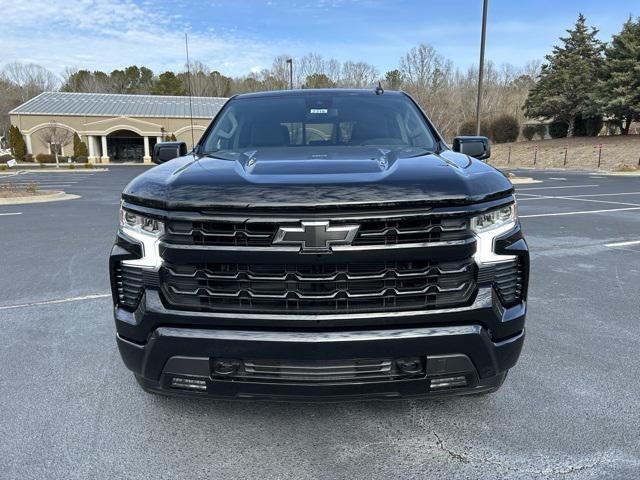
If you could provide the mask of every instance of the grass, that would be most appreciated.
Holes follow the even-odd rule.
[[[615,169],[617,170],[615,171],[622,172],[635,172],[639,170],[640,170],[640,167],[636,166],[626,165],[621,165]]]
[[[38,184],[35,182],[30,182],[26,184],[16,184],[9,182],[0,185],[0,198],[11,198],[16,197],[35,196],[44,194],[46,192],[38,192]]]

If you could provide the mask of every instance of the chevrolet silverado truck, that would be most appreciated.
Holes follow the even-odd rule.
[[[372,90],[298,90],[240,94],[227,101],[190,153],[182,141],[155,144],[153,159],[158,165],[132,180],[123,192],[117,237],[109,259],[118,347],[125,364],[146,392],[223,398],[280,400],[398,398],[496,392],[519,357],[524,339],[529,256],[519,221],[513,186],[506,176],[483,161],[491,154],[486,137],[455,137],[451,149],[410,95],[378,89]]]

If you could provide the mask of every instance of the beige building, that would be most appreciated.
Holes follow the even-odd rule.
[[[217,97],[192,97],[190,106],[189,97],[174,96],[51,92],[44,92],[9,112],[11,123],[19,128],[24,137],[28,152],[35,156],[40,153],[51,153],[56,150],[63,155],[73,155],[73,142],[63,145],[52,145],[47,142],[47,132],[54,125],[78,134],[87,145],[89,153],[89,161],[97,163],[120,162],[151,162],[151,153],[154,145],[168,135],[175,135],[177,140],[186,142],[190,149],[193,145],[192,137],[196,143],[212,119],[228,99]],[[189,111],[193,111],[193,128],[192,130]]]

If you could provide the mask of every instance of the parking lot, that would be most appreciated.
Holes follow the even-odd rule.
[[[109,172],[28,173],[21,180],[37,180],[43,188],[62,189],[82,198],[61,202],[0,207],[0,479],[173,478],[348,479],[359,478],[565,478],[570,479],[637,478],[640,471],[640,382],[640,328],[640,177],[564,171],[516,172],[542,182],[517,185],[520,215],[533,256],[524,354],[498,394],[437,400],[314,404],[248,403],[157,397],[142,392],[117,355],[108,281],[107,257],[116,231],[119,193],[143,167],[111,167]]]

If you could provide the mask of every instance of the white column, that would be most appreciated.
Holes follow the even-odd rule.
[[[156,142],[158,143],[162,142],[162,138],[161,136],[157,136],[156,138]]]
[[[88,137],[87,135],[87,141],[89,154],[88,159],[89,162],[94,162],[96,161],[96,157],[94,140],[94,136],[89,135]]]
[[[101,163],[109,163],[110,160],[108,155],[107,144],[107,139],[106,135],[102,135],[104,136],[101,136],[101,142],[102,152]]]
[[[28,154],[33,154],[31,139],[31,135],[29,134],[24,134],[25,143],[26,145],[26,149]]]
[[[151,163],[152,160],[150,154],[149,141],[149,137],[144,135],[143,139],[144,143],[144,153],[143,162],[146,163]]]

